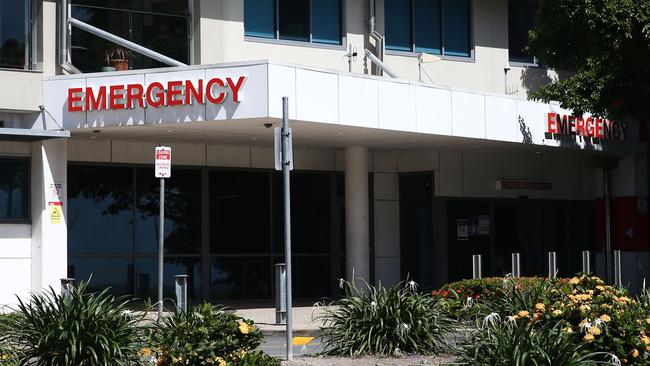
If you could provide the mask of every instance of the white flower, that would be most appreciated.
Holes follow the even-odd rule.
[[[586,321],[582,324],[580,326],[581,331],[586,333],[591,329],[593,325],[590,322]]]
[[[621,366],[622,365],[620,360],[616,355],[612,354],[608,354],[609,358],[610,356],[610,361],[611,365],[617,366]]]
[[[485,329],[496,324],[501,321],[499,314],[493,312],[485,317],[483,320],[482,324],[482,328]]]
[[[594,324],[595,326],[600,328],[600,327],[603,322],[600,318],[596,318],[594,322]]]
[[[345,280],[342,278],[340,278],[339,281],[339,285],[340,289],[343,289],[344,288]]]
[[[414,292],[417,290],[417,283],[415,281],[411,280],[412,281],[409,281],[407,285],[408,285],[409,289]]]
[[[396,357],[400,357],[402,353],[400,349],[398,348],[397,347],[394,351],[394,356]]]
[[[474,299],[471,297],[467,297],[466,302],[466,306],[467,308],[471,308],[474,304]]]
[[[374,301],[373,300],[370,304],[371,307],[376,307],[377,305],[378,304]]]
[[[506,319],[506,325],[510,327],[516,326],[517,322],[517,319],[513,316],[507,316]]]

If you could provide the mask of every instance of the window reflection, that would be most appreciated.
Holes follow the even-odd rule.
[[[69,254],[130,254],[133,250],[133,169],[124,167],[111,167],[81,166],[71,165],[68,169],[68,250]]]
[[[0,220],[28,219],[29,212],[28,209],[29,183],[28,179],[29,169],[29,159],[3,159],[0,159],[0,191]]]
[[[253,299],[264,299],[271,297],[271,264],[269,258],[242,257],[232,258],[220,258],[216,257],[211,259],[210,298],[214,300]]]
[[[28,23],[30,0],[0,0],[0,67],[22,69],[28,67],[28,59],[27,55],[28,49]]]
[[[188,299],[194,299],[196,302],[201,296],[201,262],[200,257],[190,257],[174,256],[164,258],[163,293],[165,298],[175,299],[175,281],[174,276],[179,275],[188,275]],[[142,298],[157,298],[158,280],[158,259],[155,255],[148,257],[140,257],[136,258],[134,276],[135,280],[136,296]]]
[[[72,8],[73,17],[108,32],[184,63],[189,63],[189,33],[188,26],[190,19],[187,15],[187,2],[166,0],[162,1],[124,0],[107,1],[84,0],[76,0]],[[113,71],[113,68],[141,69],[168,66],[159,62],[116,45],[108,41],[79,29],[73,28],[71,39],[72,61],[75,66],[84,72]],[[124,50],[127,56],[125,64],[118,65],[117,59],[122,57],[116,56],[115,49],[120,56]]]

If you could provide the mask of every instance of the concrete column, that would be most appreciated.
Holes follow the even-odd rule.
[[[347,147],[345,151],[345,202],[346,224],[346,277],[350,280],[362,278],[370,282],[369,226],[369,193],[368,170],[368,147]]]
[[[66,222],[67,214],[67,143],[65,139],[51,139],[32,143],[31,184],[32,248],[32,291],[38,291],[52,287],[57,293],[60,289],[60,279],[67,277],[67,226]],[[61,189],[59,196],[60,205],[55,204],[57,200],[52,192],[53,184],[60,184]]]

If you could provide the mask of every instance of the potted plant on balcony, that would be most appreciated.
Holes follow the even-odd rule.
[[[114,46],[105,51],[105,57],[107,62],[107,66],[114,68],[114,70],[119,71],[124,71],[129,70],[129,59],[133,51],[120,46]]]

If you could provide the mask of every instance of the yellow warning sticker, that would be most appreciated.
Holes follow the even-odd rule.
[[[50,215],[50,224],[61,224],[62,222],[62,209],[61,205],[52,205],[52,203],[49,207]]]

